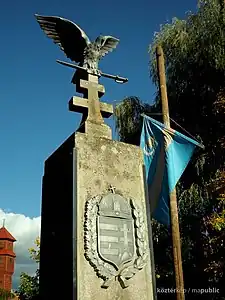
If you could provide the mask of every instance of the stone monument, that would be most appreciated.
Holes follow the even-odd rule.
[[[151,233],[149,208],[146,202],[146,189],[142,153],[139,147],[112,140],[112,133],[110,127],[104,123],[104,119],[112,115],[113,111],[112,105],[100,102],[99,98],[105,93],[104,87],[98,82],[100,76],[109,77],[121,82],[127,81],[127,79],[103,73],[98,69],[98,60],[118,44],[119,40],[110,36],[100,37],[93,43],[89,41],[85,33],[75,24],[65,19],[56,17],[35,16],[45,33],[57,43],[70,59],[81,64],[75,65],[64,63],[77,69],[72,81],[76,86],[77,93],[83,93],[83,98],[75,96],[69,101],[69,110],[82,113],[83,117],[79,128],[46,160],[43,180],[40,267],[40,278],[41,300],[57,299],[100,300],[147,300],[156,299],[154,288],[153,258],[151,248]]]

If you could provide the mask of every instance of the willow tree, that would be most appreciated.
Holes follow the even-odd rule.
[[[212,0],[208,1],[199,1],[198,11],[194,13],[188,13],[184,20],[174,18],[171,23],[162,25],[159,32],[155,34],[149,49],[150,59],[150,75],[153,82],[157,87],[157,75],[155,50],[157,45],[161,45],[164,51],[167,82],[167,87],[170,111],[170,116],[184,128],[202,140],[206,148],[198,151],[182,177],[178,187],[179,210],[181,225],[183,262],[184,266],[184,277],[186,286],[205,288],[210,285],[215,286],[223,290],[223,282],[225,278],[224,269],[224,258],[223,249],[225,232],[224,203],[224,190],[225,146],[224,134],[225,130],[225,16],[224,1]],[[121,140],[135,144],[138,144],[142,120],[140,116],[141,112],[160,112],[159,96],[157,93],[154,108],[144,104],[136,97],[128,97],[116,107],[116,124]],[[157,271],[164,287],[166,281],[171,286],[169,280],[172,270],[171,256],[169,240],[165,237],[166,229],[157,224],[155,228],[154,242]],[[221,296],[211,294],[208,299],[221,299]],[[199,296],[191,294],[189,298],[194,299]],[[222,187],[218,194],[217,189],[218,185]],[[161,249],[167,249],[164,256]],[[193,280],[198,275],[199,281]]]
[[[149,104],[143,103],[141,101],[138,97],[132,96],[124,99],[121,103],[116,106],[115,111],[116,123],[116,127],[118,131],[119,137],[121,141],[132,144],[139,145],[140,141],[140,136],[142,125],[142,123],[141,114],[144,113],[152,111],[154,109],[154,105],[152,108]]]
[[[150,47],[151,78],[155,84],[157,81],[157,76],[155,56],[155,49],[157,44],[161,44],[165,53],[166,61],[167,84],[171,115],[175,119],[190,131],[200,136],[205,141],[206,151],[209,155],[207,159],[205,167],[208,174],[215,171],[215,167],[221,168],[221,161],[224,161],[224,147],[222,146],[224,135],[225,126],[224,122],[225,104],[224,98],[225,94],[225,24],[224,1],[211,0],[199,2],[199,11],[195,14],[189,13],[186,20],[181,20],[174,18],[171,24],[166,24],[162,26],[160,32],[157,33]]]

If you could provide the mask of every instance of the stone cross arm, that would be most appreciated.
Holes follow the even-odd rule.
[[[78,131],[97,136],[105,137],[111,139],[111,131],[110,127],[106,124],[104,124],[104,118],[109,118],[113,113],[113,107],[111,104],[103,103],[98,99],[105,94],[105,90],[104,86],[98,83],[98,76],[87,74],[87,80],[81,79],[77,82],[76,89],[77,93],[83,93],[84,98],[76,96],[72,97],[69,102],[69,110],[75,112],[81,112],[83,115],[80,126]]]
[[[69,110],[75,112],[82,113],[86,115],[88,114],[89,102],[89,100],[87,99],[75,96],[74,96],[70,99],[69,104]],[[100,103],[100,108],[101,114],[103,118],[109,118],[113,113],[113,105],[107,103],[101,102]]]

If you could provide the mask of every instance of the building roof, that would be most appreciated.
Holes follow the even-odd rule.
[[[9,233],[7,229],[3,226],[4,227],[0,228],[0,240],[8,240],[14,242],[17,240]]]

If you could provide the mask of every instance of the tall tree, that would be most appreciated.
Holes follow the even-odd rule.
[[[178,187],[179,211],[182,240],[182,250],[185,288],[198,288],[217,287],[221,293],[204,294],[204,299],[222,299],[221,295],[225,292],[223,283],[225,279],[224,264],[224,237],[225,233],[224,194],[225,187],[223,170],[225,169],[225,141],[224,137],[225,127],[224,117],[225,113],[225,22],[224,1],[213,0],[199,1],[198,13],[189,13],[185,20],[174,18],[171,23],[163,25],[155,36],[149,48],[150,55],[151,77],[153,82],[157,85],[157,75],[155,49],[159,43],[164,49],[166,68],[168,97],[171,117],[193,134],[202,140],[206,148],[198,151],[182,177]],[[121,140],[129,143],[138,144],[140,136],[140,130],[142,122],[141,113],[160,113],[159,95],[157,94],[154,107],[144,104],[136,97],[126,98],[116,109],[116,123]],[[170,287],[174,285],[172,271],[171,238],[167,228],[153,221],[154,243],[158,287]],[[186,294],[187,299],[199,298],[199,294]],[[175,295],[168,295],[159,294],[159,299],[165,297],[173,299]]]
[[[155,48],[159,43],[163,48],[166,59],[167,86],[170,106],[170,113],[172,117],[188,130],[200,136],[205,143],[206,149],[204,153],[205,162],[204,170],[209,176],[224,164],[225,150],[223,146],[225,125],[224,121],[225,105],[225,86],[224,82],[225,74],[225,15],[223,5],[217,0],[212,0],[208,1],[199,1],[199,11],[195,14],[189,13],[186,20],[181,20],[174,18],[171,24],[166,24],[162,26],[160,32],[156,34],[152,44],[150,46],[151,77],[154,83],[157,83],[157,75],[155,55]]]

